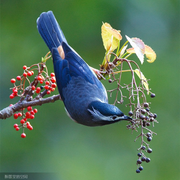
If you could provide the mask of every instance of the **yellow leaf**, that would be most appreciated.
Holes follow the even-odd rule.
[[[129,53],[135,53],[135,52],[134,48],[128,48],[126,51]]]
[[[102,27],[101,28],[101,34],[103,42],[104,48],[107,50],[105,51],[111,50],[109,51],[114,51],[118,46],[119,42],[122,38],[122,37],[119,30],[116,30],[112,28],[110,24],[106,23],[103,23]]]
[[[145,46],[144,42],[140,39],[138,38],[130,38],[126,35],[127,40],[128,40],[132,47],[133,47],[134,51],[131,49],[133,48],[127,49],[128,54],[129,53],[136,53],[136,54],[139,59],[142,65],[144,61]]]
[[[147,45],[145,45],[145,53],[144,53],[148,59],[146,60],[150,63],[153,63],[156,59],[156,54],[152,48]],[[135,52],[134,48],[128,48],[126,51],[129,53],[135,53]]]
[[[156,54],[152,48],[146,45],[145,46],[145,54],[148,59],[146,60],[150,63],[153,63],[156,59]]]
[[[149,86],[147,80],[143,74],[139,69],[135,69],[134,71],[140,79],[141,79],[144,86],[147,91],[148,95],[149,93]]]

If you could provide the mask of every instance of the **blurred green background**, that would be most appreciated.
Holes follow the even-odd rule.
[[[125,35],[132,37],[139,37],[148,45],[152,47],[157,53],[157,60],[152,64],[145,62],[141,68],[147,78],[151,78],[150,85],[152,91],[156,93],[156,98],[148,100],[152,101],[151,110],[157,113],[159,122],[152,130],[158,133],[150,144],[154,152],[148,156],[152,159],[149,164],[144,163],[144,170],[139,174],[135,174],[137,155],[137,149],[141,143],[138,140],[135,144],[134,140],[138,133],[132,133],[126,129],[126,122],[122,122],[108,126],[91,128],[76,124],[67,117],[62,102],[58,102],[44,105],[38,108],[39,111],[32,123],[34,128],[32,132],[27,130],[27,136],[24,140],[20,136],[20,132],[16,132],[13,128],[13,124],[19,121],[12,118],[0,121],[0,172],[15,172],[52,173],[54,179],[61,180],[117,180],[121,179],[126,180],[132,179],[161,180],[176,180],[180,179],[180,143],[179,139],[180,135],[179,126],[180,114],[179,93],[180,85],[179,81],[180,53],[180,13],[179,9],[180,1],[176,0],[153,0],[149,1],[137,0],[85,0],[54,0],[50,1],[44,0],[25,0],[1,0],[0,3],[0,49],[0,80],[1,84],[0,93],[0,110],[11,103],[15,103],[17,99],[10,100],[9,96],[11,92],[9,89],[11,86],[10,79],[22,73],[22,67],[25,63],[27,66],[40,61],[40,58],[46,54],[48,50],[40,36],[36,28],[36,20],[41,12],[51,10],[53,11],[64,32],[69,43],[86,61],[90,65],[98,69],[102,61],[104,54],[100,31],[102,22],[109,22],[114,28],[122,30],[123,42],[125,42]],[[122,112],[128,113],[128,109],[121,105]],[[47,64],[50,70],[53,70],[51,60]],[[106,89],[111,89],[108,84]],[[48,177],[38,179],[48,179]]]

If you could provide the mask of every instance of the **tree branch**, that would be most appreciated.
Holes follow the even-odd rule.
[[[42,98],[31,100],[33,101],[22,100],[22,101],[20,100],[15,104],[11,106],[5,108],[0,111],[0,119],[5,119],[11,117],[15,112],[20,110],[24,108],[27,108],[29,106],[34,106],[41,105],[47,103],[54,102],[58,100],[61,100],[61,98],[59,94],[58,95],[54,95],[50,97],[46,98]]]

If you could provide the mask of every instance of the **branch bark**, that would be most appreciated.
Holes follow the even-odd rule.
[[[27,108],[29,106],[35,106],[39,105],[39,106],[46,103],[54,102],[58,100],[61,100],[59,93],[58,95],[54,95],[50,97],[46,98],[41,98],[30,101],[24,100],[20,101],[22,100],[20,100],[15,104],[11,106],[5,108],[0,111],[0,119],[5,119],[11,117],[15,112],[20,110],[24,108]]]

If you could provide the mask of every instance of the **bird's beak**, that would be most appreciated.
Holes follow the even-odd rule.
[[[125,114],[122,118],[122,120],[132,120],[132,118],[126,115]]]

